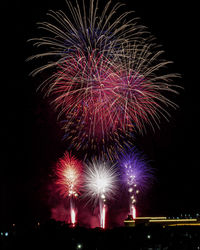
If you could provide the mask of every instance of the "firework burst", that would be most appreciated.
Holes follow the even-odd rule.
[[[32,72],[33,76],[47,69],[52,69],[53,73],[41,86],[45,93],[53,99],[52,103],[63,125],[67,139],[73,141],[73,147],[77,150],[85,147],[87,151],[103,152],[111,156],[114,151],[114,144],[121,145],[117,148],[124,147],[119,134],[129,134],[136,131],[144,132],[146,123],[152,127],[159,126],[160,117],[168,118],[170,114],[166,110],[169,106],[175,108],[175,104],[165,96],[169,92],[177,94],[176,86],[171,83],[176,74],[158,74],[171,62],[163,60],[161,56],[163,52],[159,50],[152,38],[143,26],[138,24],[137,19],[126,19],[131,12],[126,12],[118,16],[115,15],[122,4],[117,4],[111,7],[109,1],[102,12],[98,14],[98,3],[91,0],[88,12],[84,3],[81,8],[77,1],[75,7],[71,2],[67,2],[72,17],[68,16],[61,11],[54,12],[50,11],[48,15],[52,21],[40,23],[39,27],[48,35],[42,38],[33,39],[35,47],[45,47],[47,52],[35,54],[29,59],[44,58],[49,61]]]
[[[69,197],[70,207],[70,211],[71,221],[72,225],[75,225],[76,219],[76,215],[75,200],[73,199],[77,198],[80,193],[80,191],[82,183],[82,164],[75,157],[70,155],[69,153],[65,153],[63,157],[59,159],[56,169],[56,174],[57,178],[56,183],[58,185],[60,194],[65,198]]]
[[[125,185],[128,192],[129,193],[130,201],[129,205],[130,213],[135,219],[136,215],[136,207],[137,195],[151,184],[153,179],[153,172],[152,168],[148,165],[144,156],[135,149],[132,149],[131,152],[122,154],[120,160],[119,165],[121,169],[123,182]]]
[[[102,161],[94,161],[93,159],[93,161],[89,163],[86,167],[85,174],[85,194],[84,196],[91,202],[93,201],[95,205],[99,202],[100,224],[101,228],[105,228],[105,217],[106,207],[105,203],[107,199],[112,199],[116,194],[117,188],[118,174],[116,168],[113,167],[115,166],[111,166],[107,163]]]

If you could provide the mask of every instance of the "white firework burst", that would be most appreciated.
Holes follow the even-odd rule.
[[[102,201],[103,203],[108,199],[110,199],[114,197],[117,191],[118,175],[118,173],[114,165],[111,165],[104,161],[97,160],[93,160],[93,161],[86,165],[85,176],[85,192],[84,196],[89,198],[90,202],[94,201],[95,205],[98,201]]]

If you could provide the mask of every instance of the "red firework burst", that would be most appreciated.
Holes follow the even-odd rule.
[[[120,112],[116,110],[117,106],[116,99],[118,96],[118,92],[115,97],[115,89],[119,87],[121,81],[119,73],[117,73],[118,68],[102,55],[98,55],[93,52],[88,58],[81,52],[79,53],[75,53],[71,58],[66,60],[59,66],[59,70],[54,76],[56,80],[51,86],[48,93],[53,93],[55,96],[54,103],[56,110],[60,111],[60,116],[64,119],[70,121],[69,123],[65,124],[65,130],[69,130],[70,125],[78,122],[79,126],[84,127],[84,130],[89,137],[99,140],[106,137],[104,136],[122,126],[122,118]]]
[[[126,145],[127,137],[135,132],[146,132],[146,126],[154,128],[155,126],[159,127],[160,118],[164,117],[168,121],[170,108],[177,108],[176,104],[169,99],[171,94],[178,94],[177,86],[172,83],[174,79],[179,74],[169,73],[164,69],[172,61],[167,61],[162,58],[163,52],[143,25],[138,24],[137,19],[128,19],[129,11],[115,17],[115,12],[122,6],[118,3],[111,8],[109,1],[102,13],[98,13],[98,4],[91,0],[89,9],[83,4],[82,9],[77,2],[75,6],[69,1],[68,6],[73,16],[67,17],[63,11],[50,12],[49,15],[52,19],[52,23],[44,22],[40,24],[40,28],[46,33],[46,37],[33,39],[35,47],[46,47],[45,51],[32,56],[28,59],[48,58],[44,64],[31,73],[35,75],[45,70],[52,69],[54,73],[42,84],[47,95],[51,96],[56,110],[65,130],[65,137],[70,144],[69,149],[98,153],[108,154],[110,159],[115,152],[116,144],[118,151]]]
[[[65,130],[71,133],[76,126],[78,131],[82,130],[89,139],[99,141],[107,139],[110,134],[120,129],[125,132],[136,130],[142,131],[146,123],[152,124],[152,121],[158,125],[161,114],[164,116],[169,113],[163,110],[163,105],[176,106],[165,98],[158,90],[167,89],[167,85],[159,83],[160,86],[154,83],[148,75],[144,76],[132,63],[134,55],[130,57],[128,62],[115,62],[98,53],[94,50],[87,58],[83,52],[74,53],[71,57],[59,64],[57,72],[53,76],[54,80],[50,85],[48,93],[54,95],[54,102],[55,109],[59,111],[59,116],[68,121],[64,126]]]
[[[57,179],[56,184],[60,185],[59,186],[59,190],[60,194],[64,197],[77,197],[80,192],[80,190],[82,182],[82,165],[80,161],[75,158],[75,157],[68,153],[65,153],[63,157],[59,159],[58,164],[57,162],[56,173]]]

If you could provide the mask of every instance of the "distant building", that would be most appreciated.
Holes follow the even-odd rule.
[[[125,226],[130,227],[132,227],[142,224],[146,226],[156,225],[162,225],[163,227],[168,226],[200,226],[200,218],[195,218],[189,219],[185,218],[181,219],[169,219],[166,217],[137,217],[134,220],[130,214],[124,222]]]

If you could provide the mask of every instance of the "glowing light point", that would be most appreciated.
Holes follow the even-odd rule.
[[[130,194],[133,190],[133,188],[129,188],[128,192],[129,190]]]
[[[82,248],[82,244],[78,244],[77,247],[77,249],[81,249]]]
[[[105,195],[103,193],[101,196],[102,199],[105,199]]]

